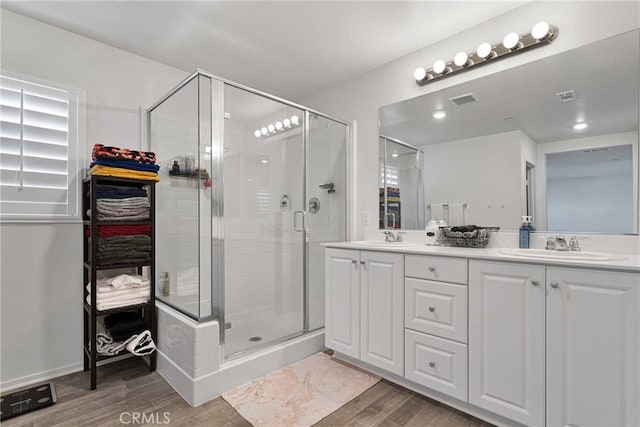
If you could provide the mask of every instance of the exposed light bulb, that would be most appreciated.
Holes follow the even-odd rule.
[[[577,123],[573,126],[574,130],[583,130],[587,128],[588,126],[588,124],[584,122],[579,122],[581,123]]]
[[[276,130],[280,131],[283,127],[283,126],[282,122],[278,121],[275,124],[275,126]]]
[[[445,118],[446,116],[446,112],[444,111],[437,111],[433,113],[433,118],[440,120]]]
[[[293,115],[291,118],[291,122],[294,126],[298,124],[299,122],[299,117],[297,115]]]
[[[414,72],[414,77],[416,81],[421,81],[425,79],[427,75],[426,69],[422,67],[418,67]]]
[[[261,136],[261,132],[260,130],[256,130],[254,133],[255,137],[258,138]]]
[[[468,55],[464,52],[459,52],[455,55],[454,60],[454,62],[456,66],[462,67],[467,65],[468,63]]]
[[[268,134],[268,130],[267,127],[262,127],[261,129],[261,133],[264,137],[265,136]]]
[[[291,125],[291,121],[287,118],[286,117],[283,121],[283,124],[285,128],[289,128]]]
[[[519,43],[520,43],[520,38],[518,34],[514,32],[513,32],[506,35],[503,40],[503,46],[508,49],[511,50],[517,48]]]
[[[545,22],[538,22],[533,28],[531,32],[531,36],[535,39],[537,40],[541,40],[546,38],[552,34],[551,29],[549,24]]]
[[[487,59],[491,54],[493,49],[491,44],[487,43],[483,43],[478,46],[476,53],[479,58]]]
[[[268,127],[268,129],[269,133],[273,133],[275,130],[275,126],[273,124],[269,124]]]
[[[433,71],[438,74],[442,74],[445,72],[446,68],[446,63],[442,60],[439,60],[435,61],[432,67]]]

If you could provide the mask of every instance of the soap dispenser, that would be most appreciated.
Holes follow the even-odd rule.
[[[530,234],[533,228],[532,225],[532,216],[522,216],[522,225],[519,230],[519,248],[530,248]]]

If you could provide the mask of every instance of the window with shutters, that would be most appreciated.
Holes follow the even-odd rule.
[[[80,104],[81,92],[31,81],[0,75],[0,219],[7,220],[13,219],[26,220],[77,219],[79,215],[78,198],[79,181],[78,170],[78,145],[80,121]]]

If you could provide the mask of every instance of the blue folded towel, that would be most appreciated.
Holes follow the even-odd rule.
[[[91,168],[95,164],[104,166],[122,168],[140,171],[151,172],[156,172],[160,169],[159,165],[153,164],[148,164],[136,162],[136,161],[120,159],[119,160],[111,159],[103,157],[97,157],[95,161],[91,164]]]
[[[100,199],[122,199],[136,197],[147,197],[147,190],[140,188],[124,187],[114,186],[98,186],[96,197]]]

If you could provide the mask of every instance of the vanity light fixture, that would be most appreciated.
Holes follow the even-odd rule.
[[[502,44],[506,49],[513,50],[523,46],[522,45],[520,41],[520,37],[517,33],[513,32],[508,34],[504,37]]]
[[[501,43],[493,45],[485,42],[480,44],[474,53],[458,52],[452,61],[447,62],[440,59],[434,62],[432,68],[428,69],[423,67],[416,68],[413,76],[417,84],[422,85],[476,66],[482,65],[505,57],[549,44],[558,36],[558,28],[546,22],[538,22],[532,29],[530,33],[520,34],[513,32],[506,35]]]
[[[432,116],[436,119],[439,120],[444,119],[446,116],[446,112],[444,111],[435,111]]]
[[[480,58],[485,59],[489,59],[489,58],[492,54],[493,50],[493,46],[489,43],[483,43],[478,46],[478,47],[476,51],[476,55]]]
[[[573,126],[574,130],[583,130],[587,128],[588,126],[588,124],[584,122],[580,122],[578,123],[577,123]]]
[[[455,55],[454,60],[454,64],[458,66],[459,67],[464,67],[470,64],[468,55],[464,52],[459,52]]]
[[[301,124],[299,117],[297,115],[293,115],[293,116],[285,118],[281,121],[276,121],[275,124],[269,124],[254,132],[255,137],[258,138],[270,136],[287,131],[296,127]],[[264,160],[263,163],[267,163]]]

